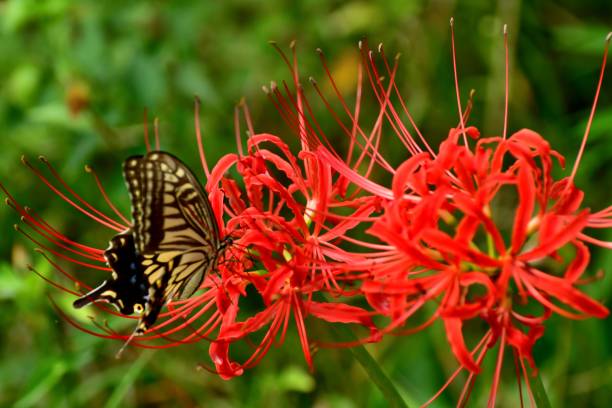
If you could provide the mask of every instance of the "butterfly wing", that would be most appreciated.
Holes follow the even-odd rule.
[[[104,253],[105,258],[113,270],[112,278],[105,281],[99,286],[73,302],[74,308],[80,308],[92,302],[102,301],[112,304],[123,314],[141,313],[144,309],[149,291],[149,283],[142,271],[139,262],[139,257],[136,251],[132,232],[130,230],[117,235],[111,239],[109,247]]]
[[[134,226],[134,236],[137,249],[141,254],[165,251],[179,251],[200,246],[215,248],[219,247],[219,231],[211,205],[204,190],[189,168],[177,158],[165,152],[154,151],[144,156],[134,156],[127,159],[124,164],[124,176],[130,193]]]
[[[143,156],[129,157],[124,164],[124,175],[131,196],[135,247],[140,255],[140,264],[149,283],[149,299],[142,318],[143,331],[147,329],[154,321],[166,300],[174,298],[183,299],[192,295],[199,287],[206,274],[213,266],[220,246],[219,231],[210,203],[204,190],[187,166],[177,158],[167,153],[156,151]]]

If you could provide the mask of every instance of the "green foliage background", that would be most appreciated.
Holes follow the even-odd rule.
[[[17,0],[0,2],[0,180],[17,196],[68,235],[98,247],[106,247],[110,234],[66,206],[20,164],[20,156],[46,155],[71,185],[86,197],[99,202],[93,180],[83,170],[84,163],[94,166],[118,207],[128,210],[127,196],[120,173],[120,164],[126,156],[143,151],[141,118],[144,106],[161,120],[162,146],[197,167],[193,132],[193,94],[201,96],[203,104],[203,130],[210,160],[233,150],[233,108],[242,97],[247,99],[257,130],[289,135],[260,87],[272,80],[288,79],[288,72],[267,40],[275,40],[287,49],[290,40],[297,40],[302,74],[324,79],[314,48],[321,46],[349,94],[356,69],[357,41],[367,37],[373,45],[383,41],[388,54],[403,53],[398,81],[423,132],[435,143],[457,122],[450,56],[449,16],[455,16],[462,94],[476,88],[473,122],[487,134],[499,134],[503,118],[503,23],[509,24],[511,71],[510,131],[528,127],[542,133],[572,164],[588,117],[606,35],[612,28],[612,4],[608,1],[401,1],[255,1],[120,1]],[[29,262],[47,276],[60,279],[12,228],[18,217],[8,208],[0,208],[0,406],[30,407],[37,406],[299,406],[340,407],[385,406],[385,400],[347,350],[321,350],[315,357],[316,372],[308,373],[294,332],[282,347],[272,349],[260,365],[230,382],[196,369],[197,362],[208,362],[207,344],[163,351],[129,350],[119,361],[113,357],[121,344],[92,337],[69,327],[53,308],[47,294],[69,312],[72,298],[56,291],[24,267]],[[570,321],[553,317],[534,353],[554,407],[605,407],[612,397],[612,332],[610,321]],[[440,387],[456,365],[440,325],[411,337],[391,338],[368,348],[412,404],[423,403]],[[576,181],[586,191],[586,205],[598,210],[612,203],[612,73],[609,68],[588,149]],[[584,289],[611,307],[612,281],[612,252],[594,248],[591,271],[605,270],[605,277]],[[517,407],[517,391],[510,357],[504,367],[504,383],[498,398],[499,406]],[[491,375],[484,374],[477,383],[470,406],[484,406]],[[434,406],[453,406],[460,392],[462,381],[458,381]],[[333,139],[337,129],[321,105],[321,123]],[[78,113],[71,113],[66,100],[80,95],[84,105]],[[94,283],[100,278],[76,271],[88,281]],[[403,159],[401,150],[391,159],[396,163]],[[493,357],[485,363],[490,371]],[[612,240],[610,232],[600,237]]]

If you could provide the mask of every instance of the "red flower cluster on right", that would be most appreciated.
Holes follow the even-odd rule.
[[[427,302],[437,302],[433,318],[442,320],[453,352],[464,368],[477,374],[487,349],[499,343],[501,357],[505,346],[512,346],[521,365],[526,359],[535,370],[532,352],[533,344],[544,334],[544,321],[554,313],[573,319],[608,316],[608,309],[580,291],[581,279],[588,265],[589,255],[584,229],[606,221],[605,213],[591,214],[589,210],[580,208],[583,194],[567,178],[556,182],[550,177],[554,160],[564,161],[538,133],[524,129],[505,139],[498,137],[479,139],[473,152],[458,142],[461,131],[454,128],[436,156],[415,156],[400,165],[393,179],[394,200],[388,202],[381,217],[374,223],[368,232],[397,250],[393,259],[372,266],[372,278],[361,287],[375,310],[390,317],[392,328],[403,326],[416,311]],[[488,327],[482,342],[472,351],[466,347],[462,327],[474,318],[486,322]],[[467,128],[464,132],[476,139],[478,131],[474,128]],[[501,367],[497,368],[493,390],[493,401]],[[570,255],[571,260],[564,259],[560,252]]]
[[[554,165],[565,166],[565,160],[540,134],[524,128],[507,137],[507,104],[502,136],[482,138],[477,128],[467,125],[471,104],[463,111],[456,82],[459,121],[436,152],[427,143],[416,126],[395,84],[396,65],[390,66],[380,46],[381,63],[376,63],[373,52],[362,46],[362,61],[373,92],[380,106],[380,113],[370,133],[364,131],[358,121],[361,92],[361,69],[356,107],[352,112],[338,92],[338,97],[351,125],[344,124],[313,80],[314,87],[350,141],[349,154],[343,159],[330,145],[315,119],[299,85],[296,65],[288,63],[294,73],[295,95],[285,86],[285,96],[275,88],[269,93],[288,124],[294,123],[304,151],[315,153],[321,165],[328,163],[344,190],[334,189],[338,206],[357,199],[380,210],[353,219],[369,226],[364,234],[354,234],[349,230],[339,247],[362,248],[357,252],[347,253],[346,264],[333,267],[361,277],[358,289],[376,313],[388,318],[386,324],[377,326],[380,333],[408,333],[423,329],[438,320],[443,322],[450,347],[461,366],[441,391],[452,381],[462,367],[471,373],[461,399],[467,399],[474,379],[488,350],[499,344],[496,368],[488,405],[494,406],[506,346],[512,347],[518,372],[522,372],[531,398],[526,361],[536,371],[532,350],[535,343],[544,333],[544,322],[554,314],[572,319],[605,318],[610,314],[607,308],[581,291],[580,287],[594,279],[583,277],[591,260],[588,243],[610,248],[612,244],[592,238],[585,229],[612,227],[612,206],[595,213],[582,206],[583,193],[573,182],[589,133],[603,79],[610,38],[609,34],[592,110],[579,154],[569,177],[558,180],[552,178]],[[390,126],[412,156],[394,169],[381,154],[382,123]],[[469,350],[464,339],[464,326],[473,321],[484,322],[487,328],[476,346]],[[428,303],[435,303],[435,311],[429,319],[415,327],[409,328],[412,317]],[[390,187],[378,184],[370,176],[374,168],[388,172],[393,179]],[[400,119],[403,114],[408,118],[421,143]],[[333,90],[337,88],[322,57]],[[328,207],[318,211],[329,215],[335,207]],[[347,191],[354,192],[348,199],[341,195]],[[384,85],[382,76],[390,78]],[[381,64],[386,72],[377,71]]]

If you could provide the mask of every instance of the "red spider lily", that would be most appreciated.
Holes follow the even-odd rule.
[[[610,207],[596,213],[580,208],[583,194],[573,183],[593,118],[606,64],[608,36],[596,95],[580,151],[570,177],[555,182],[551,174],[555,160],[564,166],[564,159],[536,132],[524,128],[507,138],[507,91],[503,135],[499,137],[481,138],[477,129],[466,125],[471,105],[463,112],[456,78],[459,125],[451,131],[437,153],[428,145],[415,125],[394,82],[397,65],[389,65],[380,46],[379,50],[385,72],[380,74],[371,51],[362,46],[363,65],[373,92],[380,105],[380,113],[371,133],[365,132],[359,122],[362,72],[360,69],[356,108],[351,111],[339,92],[323,58],[324,66],[350,124],[346,126],[313,80],[315,89],[350,141],[348,158],[341,158],[329,144],[305,100],[301,88],[296,86],[295,97],[285,84],[285,97],[275,86],[270,93],[287,123],[299,123],[296,132],[302,143],[312,147],[325,163],[329,163],[343,183],[352,183],[370,203],[377,196],[384,211],[382,216],[362,221],[372,223],[368,232],[384,244],[359,243],[375,251],[344,267],[352,272],[362,271],[369,274],[362,281],[361,289],[372,308],[391,319],[384,332],[405,333],[421,329],[439,319],[443,320],[451,348],[462,366],[471,372],[462,400],[469,396],[470,385],[488,349],[499,343],[499,353],[489,404],[494,405],[505,346],[513,347],[516,364],[520,365],[529,386],[524,359],[536,370],[531,348],[544,332],[544,321],[554,313],[573,319],[608,316],[608,309],[578,290],[589,279],[582,279],[589,261],[588,243],[610,248],[612,244],[593,238],[584,231],[588,228],[609,228],[612,224]],[[383,121],[399,137],[412,157],[395,169],[380,154]],[[484,320],[491,328],[471,353],[464,342],[462,326],[474,319]],[[437,303],[436,312],[422,325],[402,332],[397,330],[429,300]],[[513,191],[516,198],[513,225],[505,226],[503,217],[497,211],[498,201]],[[372,181],[369,176],[374,166],[393,175],[392,187],[387,187]],[[565,247],[573,249],[573,258],[567,263],[559,254],[568,252]],[[410,127],[401,122],[400,112],[409,117]],[[468,137],[477,141],[472,151],[468,143]],[[384,86],[380,79],[385,74],[391,79]],[[453,62],[457,79],[453,38]],[[507,36],[505,32],[505,46],[507,59]],[[506,91],[508,84],[508,72],[506,68]],[[561,274],[552,271],[565,268]]]
[[[237,318],[239,300],[234,303],[232,311],[226,314],[216,341],[211,345],[210,354],[218,372],[225,378],[241,374],[243,370],[258,363],[275,341],[283,342],[290,318],[294,319],[306,361],[312,368],[312,360],[305,322],[306,317],[314,318],[333,323],[347,323],[358,324],[370,329],[370,336],[362,341],[374,341],[380,338],[368,312],[358,307],[338,301],[325,301],[324,292],[333,297],[354,295],[360,293],[350,289],[361,276],[348,272],[339,266],[357,256],[339,248],[334,242],[357,224],[351,217],[339,217],[328,210],[337,203],[331,193],[331,173],[329,165],[304,149],[298,158],[292,154],[287,145],[277,137],[269,134],[255,134],[248,139],[247,154],[229,155],[221,159],[211,173],[210,183],[221,184],[228,201],[227,213],[233,217],[228,225],[239,224],[235,234],[241,246],[247,247],[253,258],[262,268],[242,275],[243,279],[253,285],[260,297],[265,308],[243,320]],[[243,363],[232,362],[229,355],[231,343],[256,333],[263,332],[263,336],[249,358]],[[231,166],[235,166],[244,184],[243,190],[234,180],[222,176]],[[374,209],[370,203],[365,202],[354,210],[353,214],[369,214]],[[289,181],[283,183],[279,182],[280,174]]]

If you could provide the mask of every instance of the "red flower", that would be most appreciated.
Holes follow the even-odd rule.
[[[586,228],[610,228],[612,208],[593,214],[587,209],[581,209],[582,192],[574,186],[573,179],[587,138],[602,80],[607,52],[607,47],[591,116],[580,153],[569,178],[555,181],[551,172],[556,159],[563,167],[564,159],[536,132],[524,128],[507,139],[507,112],[502,137],[481,138],[477,129],[466,124],[471,106],[463,113],[457,88],[459,122],[435,154],[416,127],[394,82],[397,65],[391,67],[379,46],[385,72],[379,73],[371,51],[362,46],[363,66],[380,107],[380,113],[371,133],[366,133],[359,123],[361,76],[360,70],[356,108],[351,111],[338,91],[339,101],[351,125],[346,127],[314,81],[314,87],[350,142],[348,156],[343,160],[329,144],[304,100],[304,109],[297,108],[297,118],[286,122],[300,124],[296,132],[302,142],[314,148],[321,160],[329,164],[345,183],[352,183],[361,194],[360,199],[378,203],[384,210],[381,216],[361,221],[371,223],[370,235],[383,242],[358,240],[359,245],[371,251],[360,255],[365,259],[345,265],[346,271],[365,273],[361,288],[372,308],[391,319],[382,332],[397,332],[426,302],[433,301],[437,303],[436,313],[422,325],[404,332],[422,329],[439,318],[444,322],[450,346],[463,367],[477,375],[487,349],[500,344],[498,362],[491,392],[490,404],[494,404],[505,345],[511,346],[526,376],[525,359],[535,369],[532,353],[533,344],[544,334],[544,322],[553,312],[569,318],[606,317],[609,312],[605,307],[580,291],[589,258],[588,242],[610,248],[612,244],[592,238],[585,232]],[[390,126],[412,156],[395,170],[379,152],[382,123]],[[463,337],[464,323],[474,319],[484,320],[490,327],[477,348],[469,352]],[[270,93],[285,119],[295,96],[285,87],[286,97],[275,87]],[[393,175],[392,187],[387,187],[370,180],[369,175],[374,167]],[[510,217],[499,204],[513,195],[517,201]],[[568,264],[558,254],[564,247],[572,247],[575,255]],[[408,118],[418,139],[401,120],[400,111]],[[333,89],[338,90],[322,59]],[[297,86],[295,93],[299,101],[303,91]],[[392,96],[399,101],[400,110],[391,102]],[[477,141],[472,151],[468,137]],[[383,76],[390,78],[385,85],[379,79]],[[566,268],[564,273],[555,273],[560,268]]]
[[[309,317],[333,323],[351,323],[368,327],[371,333],[364,341],[378,340],[377,332],[368,312],[358,307],[338,301],[322,301],[327,297],[349,296],[360,292],[350,289],[360,277],[345,271],[341,266],[350,259],[359,259],[356,255],[340,249],[334,242],[357,224],[351,217],[339,217],[330,210],[341,205],[330,192],[337,191],[332,185],[330,166],[305,149],[296,158],[278,137],[267,134],[255,134],[248,139],[247,154],[225,156],[212,171],[209,185],[220,185],[228,201],[227,213],[232,217],[229,225],[235,225],[235,242],[239,246],[247,249],[254,264],[253,269],[241,275],[247,285],[253,285],[264,307],[244,319],[237,319],[240,298],[231,305],[232,312],[225,315],[219,334],[210,349],[211,357],[219,373],[225,378],[241,374],[243,370],[258,363],[274,342],[282,344],[292,316],[293,317],[307,363],[312,367],[312,360],[305,320]],[[261,339],[249,358],[239,365],[229,357],[231,343],[261,332]],[[223,176],[231,166],[235,166],[244,184],[242,189],[236,181]],[[374,208],[367,202],[355,207],[353,214],[370,214]],[[284,178],[288,181],[282,184],[279,180]]]

